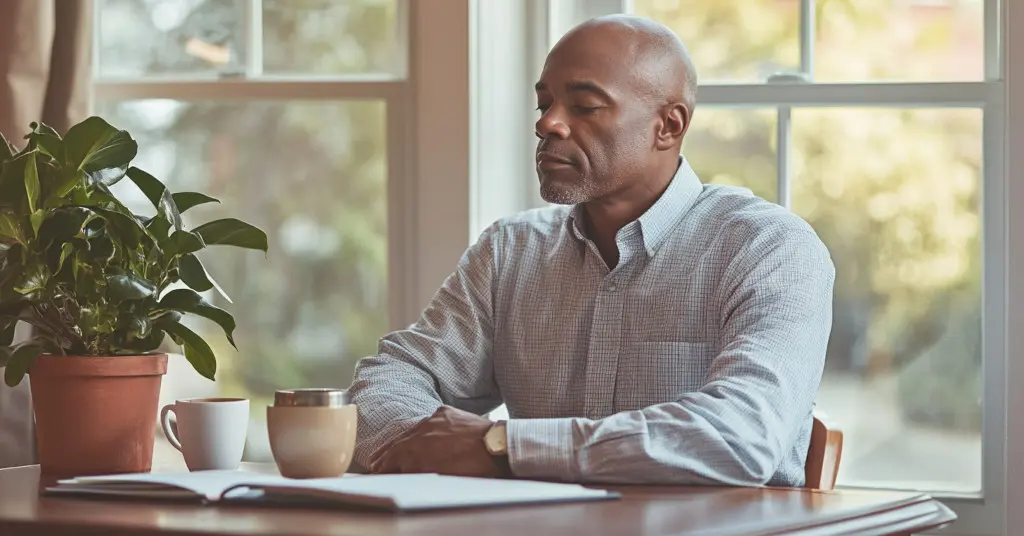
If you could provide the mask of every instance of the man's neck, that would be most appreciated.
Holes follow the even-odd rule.
[[[609,269],[613,269],[618,263],[619,254],[616,239],[617,232],[629,223],[638,219],[657,201],[667,188],[678,169],[674,166],[669,174],[661,173],[658,180],[639,180],[633,183],[633,186],[606,198],[586,202],[583,207],[586,215],[586,234],[596,245]]]

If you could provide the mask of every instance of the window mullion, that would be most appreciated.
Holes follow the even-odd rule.
[[[1002,53],[1001,41],[1003,37],[1001,29],[1002,14],[1001,9],[1006,4],[1005,0],[984,0],[984,49],[985,81],[1001,80],[1002,74]]]
[[[791,174],[790,168],[791,142],[791,108],[787,106],[780,106],[777,110],[777,203],[784,207],[790,208],[790,196]]]
[[[983,109],[981,209],[982,297],[982,357],[981,361],[982,395],[982,494],[986,501],[1005,505],[1004,486],[1007,421],[1006,409],[1007,337],[1007,252],[1008,236],[1006,162],[1006,102],[1001,101],[991,103]]]
[[[263,8],[263,0],[244,0],[244,9],[245,59],[244,71],[246,79],[259,78],[263,72],[263,24],[262,20]]]
[[[102,69],[101,63],[102,53],[101,37],[103,34],[103,24],[101,14],[102,5],[100,1],[92,2],[92,19],[93,27],[91,45],[92,43],[91,51],[92,71],[91,75],[93,82],[101,77]]]
[[[800,38],[800,60],[801,72],[806,75],[808,81],[813,81],[814,77],[814,61],[815,35],[815,0],[800,0],[800,26],[799,30]]]
[[[412,39],[410,24],[411,24],[411,9],[410,2],[413,0],[398,0],[396,8],[395,26],[395,41],[402,44],[396,54],[394,63],[388,71],[392,75],[404,79],[410,78],[409,62],[412,54],[410,46]]]

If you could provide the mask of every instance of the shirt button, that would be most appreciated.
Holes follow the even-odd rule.
[[[606,288],[610,292],[615,292],[617,289],[617,287],[615,283],[613,282],[611,283],[609,283]]]

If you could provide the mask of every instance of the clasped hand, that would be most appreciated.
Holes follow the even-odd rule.
[[[448,475],[497,478],[512,476],[506,456],[493,456],[486,449],[483,438],[493,423],[487,418],[443,405],[429,417],[420,422],[389,446],[380,450],[371,461],[369,469],[371,473],[436,473]]]

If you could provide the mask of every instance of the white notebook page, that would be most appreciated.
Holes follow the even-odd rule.
[[[578,485],[516,480],[459,477],[431,474],[368,475],[357,479],[317,479],[301,481],[271,482],[265,483],[276,490],[303,488],[391,500],[399,509],[406,510],[497,504],[604,498],[610,496],[607,491],[590,489]]]
[[[227,489],[241,483],[265,483],[286,481],[283,477],[236,470],[206,471],[171,473],[147,473],[82,477],[58,481],[60,485],[71,484],[77,489],[100,488],[108,488],[116,489],[123,488],[127,485],[149,484],[155,487],[177,487],[187,489],[211,500],[215,500]]]
[[[218,500],[229,487],[242,486],[290,495],[302,495],[304,490],[314,490],[310,495],[320,499],[331,499],[332,493],[339,504],[347,502],[346,496],[367,497],[385,500],[401,510],[412,510],[481,505],[597,499],[611,496],[607,491],[590,489],[579,485],[516,480],[459,477],[430,474],[364,475],[357,478],[343,477],[316,479],[290,479],[285,477],[240,471],[200,471],[196,472],[119,475],[84,477],[61,481],[66,491],[86,491],[90,489],[119,491],[126,495],[147,496],[146,490],[175,487],[187,489],[211,500]],[[226,495],[231,498],[237,492],[233,491]],[[245,487],[237,491],[244,495]]]

